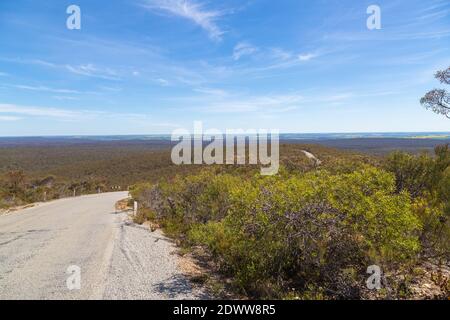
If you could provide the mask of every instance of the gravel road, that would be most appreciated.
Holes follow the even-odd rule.
[[[302,151],[305,155],[308,158],[314,161],[316,165],[320,165],[322,163],[321,160],[320,160],[313,154],[305,150],[302,150]]]
[[[202,289],[193,287],[179,269],[178,261],[173,244],[158,231],[152,232],[145,228],[132,223],[125,213],[116,213],[114,207],[115,202],[126,197],[127,192],[115,192],[64,199],[42,204],[5,215],[0,215],[0,299],[191,299],[208,298]],[[67,273],[70,266],[79,267],[81,289],[68,290],[67,278],[74,280],[77,274]],[[68,281],[72,286],[78,282]]]

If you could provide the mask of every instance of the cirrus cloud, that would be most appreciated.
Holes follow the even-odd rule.
[[[222,11],[207,10],[204,5],[190,0],[147,0],[140,5],[149,10],[163,12],[190,20],[208,32],[210,38],[214,40],[220,40],[224,32],[221,29],[215,21],[224,14]]]
[[[240,42],[234,47],[233,54],[233,58],[234,60],[238,60],[243,56],[250,55],[256,52],[258,49],[250,44],[245,42]]]

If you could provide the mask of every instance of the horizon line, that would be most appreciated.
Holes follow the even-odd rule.
[[[85,138],[94,137],[133,137],[156,136],[171,136],[173,133],[149,133],[147,134],[141,133],[139,134],[69,134],[39,135],[10,135],[12,136],[4,135],[0,135],[0,139],[5,138],[80,138],[87,137]],[[450,135],[450,131],[356,131],[352,132],[350,131],[348,132],[280,132],[279,135],[290,135],[294,134],[301,135],[343,135],[347,134],[351,135],[362,134],[431,134]]]

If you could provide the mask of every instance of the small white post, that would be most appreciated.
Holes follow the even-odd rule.
[[[138,208],[138,204],[137,201],[134,201],[134,205],[133,212],[135,216],[136,216]]]

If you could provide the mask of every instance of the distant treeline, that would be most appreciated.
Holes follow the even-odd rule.
[[[170,156],[171,149],[165,143],[136,141],[130,142],[79,142],[66,145],[57,140],[53,141],[54,144],[40,145],[41,141],[32,140],[37,146],[28,141],[25,146],[16,146],[0,147],[0,206],[4,208],[28,203],[55,199],[68,196],[90,193],[123,190],[127,190],[129,186],[142,182],[148,182],[155,183],[177,175],[184,176],[198,172],[202,166],[193,165],[177,166],[172,163]],[[374,162],[377,158],[335,150],[315,145],[296,145],[286,144],[280,146],[281,161],[286,167],[304,171],[314,166],[304,155],[301,150],[306,149],[311,151],[326,162],[334,162],[337,156],[362,159],[367,162]],[[255,168],[250,166],[225,166],[226,170],[248,171]]]

